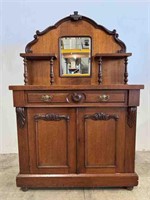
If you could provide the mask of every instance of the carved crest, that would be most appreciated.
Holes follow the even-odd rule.
[[[114,114],[111,115],[100,112],[101,113],[96,113],[92,115],[85,115],[84,118],[85,119],[100,120],[108,120],[112,119],[117,120],[119,119],[118,115]]]
[[[26,120],[25,112],[24,108],[20,107],[17,107],[16,109],[17,119],[17,123],[19,127],[19,128],[23,128],[25,124]]]
[[[127,123],[130,128],[132,128],[136,123],[136,109],[137,111],[136,107],[131,107],[129,108],[128,109]]]
[[[70,18],[75,21],[77,21],[83,18],[82,17],[82,16],[78,14],[78,11],[74,11],[74,14],[69,16],[71,17]]]
[[[63,119],[68,120],[69,120],[69,116],[65,115],[62,115],[50,113],[51,114],[38,114],[34,116],[35,121],[39,120],[52,121],[59,121]]]

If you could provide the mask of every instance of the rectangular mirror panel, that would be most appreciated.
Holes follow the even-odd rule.
[[[61,76],[67,77],[68,76],[90,76],[91,72],[91,38],[89,37],[64,37],[60,38],[60,72]]]

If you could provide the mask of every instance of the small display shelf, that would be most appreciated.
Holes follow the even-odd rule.
[[[57,59],[57,55],[56,54],[42,53],[21,53],[20,56],[27,59],[28,60],[49,60],[52,58],[54,59],[52,60]]]
[[[112,58],[116,59],[117,57],[117,59],[120,58],[124,58],[124,64],[125,68],[124,73],[124,84],[127,84],[128,82],[128,74],[127,67],[128,61],[128,57],[132,55],[132,53],[100,53],[102,54],[97,53],[95,56],[95,59],[98,60],[98,83],[101,84],[102,84],[103,78],[102,70],[102,66],[103,58],[109,58],[113,59]]]
[[[25,85],[28,85],[28,72],[27,61],[33,61],[46,60],[50,61],[50,84],[52,85],[54,81],[53,62],[53,60],[57,59],[57,58],[56,54],[42,53],[21,53],[20,56],[24,58],[24,81]]]
[[[108,57],[113,58],[111,57],[117,58],[128,57],[132,55],[132,53],[97,53],[95,56],[95,58],[103,57],[103,58],[107,57],[110,58]]]

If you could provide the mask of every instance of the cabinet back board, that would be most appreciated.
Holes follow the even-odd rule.
[[[117,84],[125,84],[125,59],[132,54],[126,54],[126,46],[122,41],[118,39],[118,35],[115,30],[110,31],[101,25],[96,24],[93,20],[83,16],[82,15],[81,19],[77,13],[72,17],[70,16],[63,19],[58,22],[53,26],[48,27],[48,28],[41,32],[37,31],[35,36],[35,39],[26,46],[26,54],[21,54],[21,56],[28,60],[25,61],[26,69],[26,75],[28,80],[26,84],[31,85],[80,85]],[[91,38],[91,55],[90,59],[91,65],[91,71],[90,76],[86,77],[79,76],[78,73],[74,74],[78,76],[64,77],[61,76],[61,62],[60,53],[61,49],[60,44],[60,39],[63,38],[70,38],[68,37]],[[50,59],[45,59],[43,55],[49,55],[56,55],[57,58],[53,60],[53,70],[51,71],[50,63]],[[53,83],[50,82],[50,73],[53,78]],[[85,50],[86,46],[83,46],[81,50]],[[101,63],[99,63],[99,58],[101,58]],[[77,55],[79,59],[81,55]],[[73,54],[77,53],[74,50]],[[99,54],[98,58],[95,56]],[[103,79],[100,81],[97,79]],[[66,65],[68,64],[66,60]],[[113,55],[113,58],[110,56]]]

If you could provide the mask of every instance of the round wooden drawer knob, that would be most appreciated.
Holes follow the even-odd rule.
[[[76,103],[81,101],[82,99],[82,94],[77,93],[73,93],[72,98],[73,101],[76,102]]]

